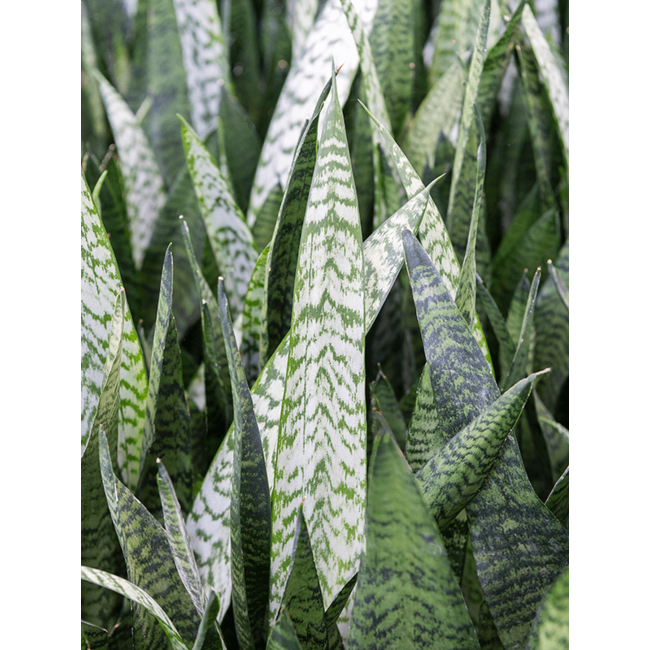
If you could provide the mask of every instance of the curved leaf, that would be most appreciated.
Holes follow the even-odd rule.
[[[558,480],[553,488],[546,501],[547,506],[564,525],[568,527],[569,511],[569,467],[567,467],[563,474]]]

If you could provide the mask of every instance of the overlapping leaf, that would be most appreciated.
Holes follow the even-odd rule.
[[[290,563],[290,548],[298,506],[302,500],[325,604],[329,605],[340,589],[354,572],[361,548],[363,496],[365,492],[366,426],[364,349],[365,345],[364,299],[364,268],[359,215],[342,114],[336,89],[336,78],[332,68],[332,98],[326,114],[305,219],[295,283],[289,358],[276,456],[273,502],[272,591],[271,616],[275,615]],[[339,524],[335,529],[329,524],[335,517]]]
[[[478,650],[479,646],[471,621],[443,545],[439,530],[429,515],[414,480],[390,433],[385,432],[376,439],[371,467],[366,520],[366,550],[362,558],[348,644],[349,649],[376,647],[437,648]]]
[[[183,142],[188,164],[215,258],[224,277],[226,289],[234,315],[239,315],[242,311],[246,291],[258,257],[252,237],[243,217],[232,196],[228,186],[212,157],[193,130],[181,117]]]
[[[113,312],[115,297],[121,286],[120,273],[108,237],[94,205],[82,172],[81,177],[81,426],[82,454],[92,428],[101,391],[105,362],[108,354],[109,324]],[[135,486],[137,479],[142,427],[144,422],[147,385],[146,374],[140,346],[127,303],[125,307],[125,319],[121,366],[122,370],[120,387],[119,436],[117,456],[120,475],[130,485]]]
[[[271,504],[264,455],[252,401],[246,380],[245,371],[238,351],[230,318],[222,279],[220,277],[218,292],[221,326],[225,343],[233,392],[234,432],[235,437],[232,482],[232,497],[230,507],[233,595],[234,616],[239,644],[243,650],[258,648],[261,640],[266,637],[266,619],[269,584],[269,560],[271,544]]]
[[[548,648],[552,648],[556,650],[568,650],[569,646],[569,568],[567,567],[560,576],[556,579],[545,598],[539,610],[525,650],[542,650]]]

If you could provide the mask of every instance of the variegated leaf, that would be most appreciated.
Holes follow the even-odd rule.
[[[190,102],[192,123],[200,139],[204,138],[210,129],[215,128],[222,88],[229,82],[229,68],[223,40],[222,26],[215,3],[208,0],[174,0],[174,4],[186,76],[188,97]]]
[[[281,610],[278,619],[272,627],[268,640],[266,650],[303,650],[299,642],[293,625],[290,618],[285,610]]]
[[[332,67],[332,96],[325,118],[304,225],[294,291],[294,303],[285,389],[276,456],[273,495],[272,586],[270,616],[275,616],[290,563],[294,524],[298,506],[303,499],[305,520],[311,532],[312,548],[326,607],[330,604],[340,589],[355,571],[363,539],[363,496],[365,492],[366,431],[365,380],[364,264],[359,215],[342,113],[336,88],[336,79]]]
[[[258,257],[250,230],[247,227],[242,214],[233,198],[229,188],[212,157],[200,140],[196,133],[181,117],[182,124],[182,135],[188,164],[215,258],[224,277],[227,294],[235,317],[241,313],[248,285]]]
[[[527,645],[525,650],[569,650],[569,568],[567,567],[557,578],[549,590],[542,603],[536,617]]]
[[[232,485],[232,497],[230,507],[230,529],[232,560],[233,607],[238,641],[242,650],[254,650],[266,636],[266,616],[269,588],[269,573],[271,542],[271,504],[264,455],[252,401],[229,315],[223,280],[219,277],[218,298],[222,331],[227,353],[230,376],[233,387],[234,435],[234,447]]]
[[[145,252],[149,244],[153,230],[153,226],[165,202],[164,182],[153,152],[142,129],[125,101],[104,77],[96,71],[102,97],[115,139],[124,179],[132,248],[135,265],[138,270],[142,267]]]
[[[338,75],[341,103],[347,98],[359,61],[356,46],[340,4],[340,0],[327,0],[306,39],[299,58],[292,61],[292,65],[275,108],[262,149],[253,187],[247,219],[249,226],[253,225],[257,211],[261,208],[268,194],[278,181],[286,188],[294,151],[298,142],[303,124],[327,80],[332,56],[344,64]],[[356,0],[357,8],[364,25],[371,25],[378,0]]]
[[[188,650],[181,636],[165,611],[147,592],[136,585],[118,576],[100,570],[81,566],[81,579],[96,584],[120,594],[147,609],[158,621],[174,650]]]
[[[362,557],[348,644],[351,650],[377,647],[422,649],[429,648],[479,650],[479,644],[437,526],[430,516],[420,495],[414,478],[390,433],[385,431],[376,440],[371,463],[366,520],[366,551]]]
[[[287,0],[287,22],[292,34],[292,60],[298,60],[302,48],[312,28],[318,12],[319,4],[318,0]]]
[[[568,466],[554,486],[546,501],[546,505],[564,525],[568,527],[569,517],[569,468]]]
[[[94,205],[82,172],[81,177],[81,401],[81,431],[82,455],[92,428],[101,391],[104,368],[108,353],[109,325],[114,308],[114,301],[121,285],[119,270],[108,237]],[[121,367],[120,404],[118,424],[119,438],[117,456],[120,475],[127,484],[134,487],[137,481],[142,430],[144,422],[147,382],[142,353],[127,301],[125,309],[125,319]]]

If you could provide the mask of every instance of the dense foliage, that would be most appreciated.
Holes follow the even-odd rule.
[[[81,648],[371,649],[380,648],[507,649],[568,648],[568,396],[569,242],[568,1],[493,0],[82,0],[81,249],[82,267]]]

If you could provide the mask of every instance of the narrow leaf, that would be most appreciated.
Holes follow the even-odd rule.
[[[115,297],[121,286],[120,273],[108,237],[94,205],[82,172],[81,177],[81,424],[81,448],[83,453],[94,421],[101,391],[105,365],[109,347],[109,324],[114,311]],[[127,301],[125,305],[125,320],[122,350],[119,418],[118,422],[119,438],[117,452],[119,472],[128,485],[134,486],[137,480],[142,428],[145,416],[144,406],[147,389],[147,381],[142,352]]]
[[[327,647],[327,641],[328,637],[322,595],[306,522],[303,513],[303,507],[301,503],[298,513],[290,573],[282,598],[281,608],[288,613],[299,641],[304,650],[322,650]]]
[[[100,427],[100,464],[104,489],[113,521],[126,562],[129,581],[144,590],[166,610],[174,612],[175,623],[184,638],[194,638],[200,622],[200,617],[178,574],[166,532],[156,520],[115,476],[110,463],[110,454],[103,428]],[[166,644],[164,635],[148,612],[148,607],[135,607],[133,623],[135,647],[164,648]]]
[[[552,648],[558,650],[568,650],[569,646],[569,567],[556,579],[545,598],[539,610],[525,650],[541,650],[547,648]]]
[[[130,109],[124,100],[104,77],[99,72],[95,72],[99,82],[101,94],[116,142],[121,168],[123,172],[132,248],[135,265],[138,270],[142,267],[145,252],[149,244],[154,224],[165,201],[164,183],[155,157],[148,143],[147,138]]]
[[[390,647],[467,649],[478,650],[479,645],[461,593],[453,573],[437,527],[429,515],[420,495],[414,479],[390,434],[385,432],[376,439],[371,465],[366,522],[366,551],[362,558],[348,644],[348,648]]]
[[[269,194],[258,214],[254,225],[251,231],[256,245],[259,250],[264,250],[272,239],[277,219],[284,195],[283,189],[278,183]]]
[[[416,478],[424,501],[440,529],[446,528],[456,516],[478,492],[497,459],[498,452],[519,418],[539,373],[520,381],[500,397],[445,445],[417,474]]]
[[[365,491],[366,423],[364,349],[364,268],[359,215],[343,119],[332,65],[332,98],[327,110],[304,225],[294,291],[294,302],[286,382],[276,456],[273,507],[272,593],[271,617],[277,612],[281,587],[286,579],[290,561],[290,550],[298,505],[304,499],[304,516],[309,527],[314,556],[326,607],[330,604],[340,589],[355,571],[361,549],[363,496]],[[340,528],[332,529],[330,523],[334,517],[343,522]]]
[[[227,291],[235,316],[241,313],[246,292],[258,256],[250,231],[246,225],[242,214],[236,204],[222,175],[212,157],[191,127],[180,117],[182,124],[182,137],[188,164],[215,258],[224,277]]]
[[[99,585],[122,595],[137,603],[155,616],[172,646],[176,650],[188,650],[179,633],[163,608],[147,592],[136,585],[118,576],[99,570],[81,566],[81,579]]]
[[[546,501],[546,505],[564,525],[568,527],[569,513],[569,467],[567,467],[563,474],[558,480],[553,488]]]
[[[278,619],[272,627],[267,644],[266,650],[302,650],[292,623],[285,610],[281,610]]]
[[[170,476],[162,462],[158,459],[158,487],[163,510],[165,528],[176,567],[179,575],[197,611],[201,614],[208,609],[205,605],[203,591],[197,565],[190,547],[189,539],[180,505]]]
[[[373,407],[380,412],[386,420],[401,450],[404,450],[406,442],[406,425],[390,382],[380,368],[376,378],[370,385],[370,390],[373,401]]]
[[[233,390],[233,405],[235,430],[232,488],[232,498],[230,507],[233,593],[233,606],[238,640],[241,648],[255,648],[266,635],[266,622],[265,617],[268,600],[269,578],[269,560],[271,540],[271,504],[264,455],[252,401],[228,312],[228,307],[222,279],[219,278],[218,297],[222,328]]]

